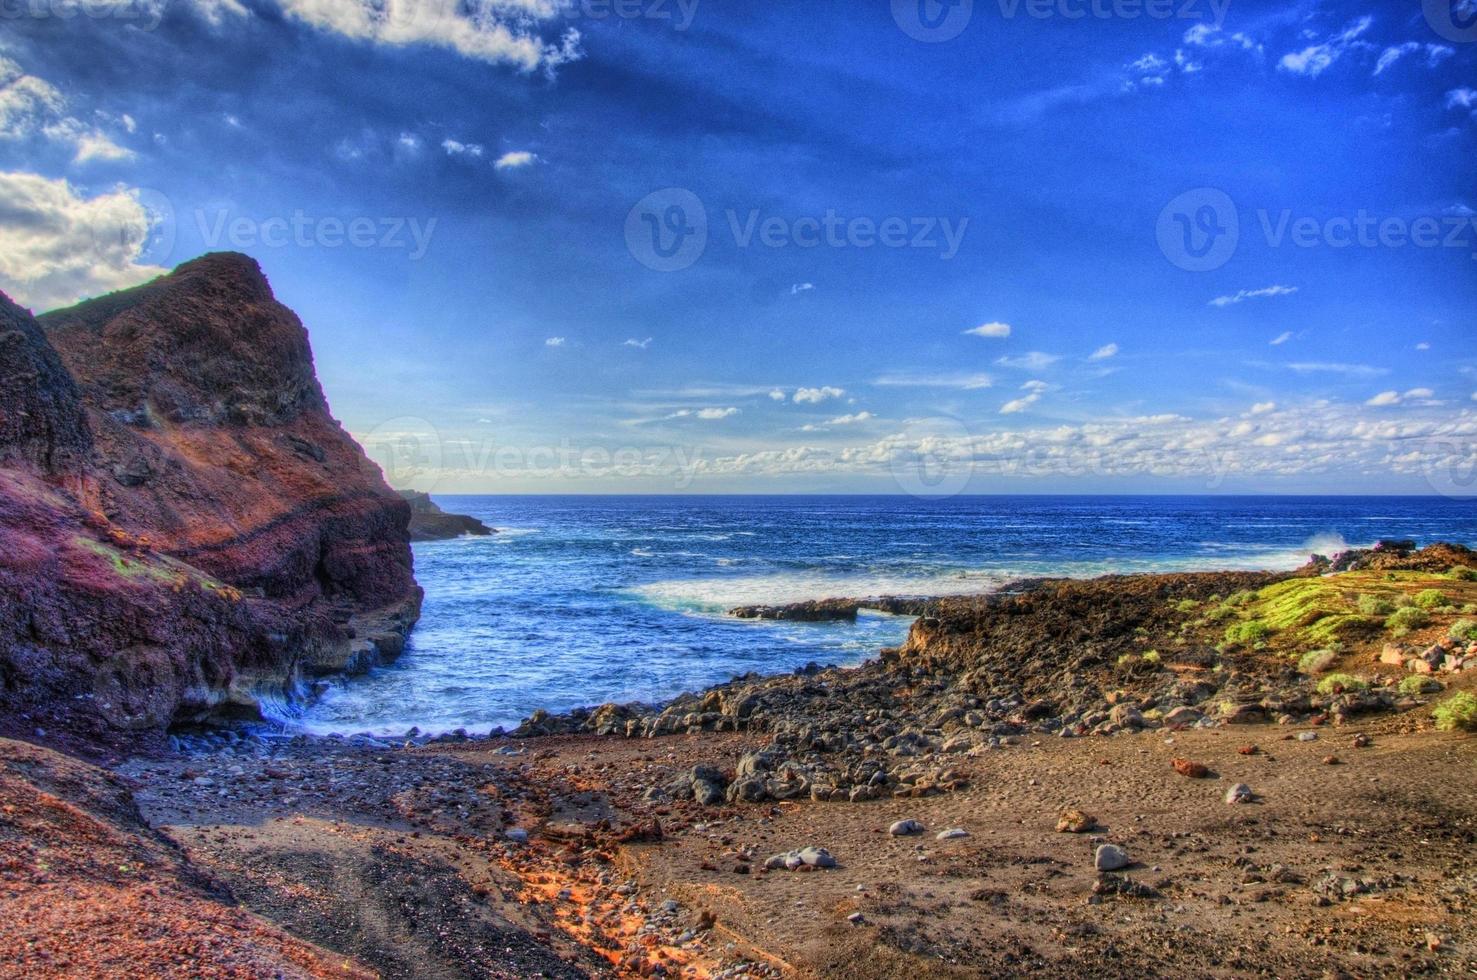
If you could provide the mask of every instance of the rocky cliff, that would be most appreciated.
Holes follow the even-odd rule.
[[[307,677],[360,669],[398,654],[420,608],[408,537],[409,508],[331,415],[316,377],[306,331],[293,313],[276,301],[257,264],[245,256],[219,253],[185,264],[158,281],[34,319],[0,296],[0,708],[8,726],[25,732],[47,724],[78,733],[158,732],[171,723],[224,714],[255,713],[263,700],[288,697]]]

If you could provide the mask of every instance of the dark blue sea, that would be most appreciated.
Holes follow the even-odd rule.
[[[441,497],[446,510],[474,515],[500,531],[496,536],[416,545],[417,577],[427,592],[423,618],[399,662],[333,688],[312,706],[285,720],[315,732],[400,734],[414,725],[430,732],[512,726],[538,708],[557,711],[609,701],[659,701],[751,671],[784,672],[809,663],[855,664],[904,639],[908,619],[866,614],[855,625],[737,621],[724,615],[731,606],[845,596],[984,593],[1023,575],[1091,576],[1113,572],[1224,569],[1292,569],[1309,557],[1392,537],[1477,543],[1477,501],[1445,498],[1375,497],[959,497],[942,501],[905,497]]]

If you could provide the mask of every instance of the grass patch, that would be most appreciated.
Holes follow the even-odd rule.
[[[1359,596],[1356,604],[1359,611],[1362,615],[1373,617],[1385,617],[1394,613],[1397,607],[1394,602],[1384,596],[1369,594],[1364,594]]]
[[[1225,630],[1225,639],[1226,643],[1250,646],[1263,642],[1272,635],[1274,629],[1266,623],[1260,620],[1250,620],[1250,621],[1234,624]]]
[[[1477,624],[1470,620],[1462,619],[1453,624],[1448,631],[1451,638],[1459,641],[1468,642],[1477,640]]]
[[[1416,675],[1409,675],[1400,682],[1398,689],[1400,693],[1409,696],[1415,696],[1442,690],[1441,683],[1433,678]]]
[[[1434,709],[1432,714],[1438,731],[1477,731],[1477,697],[1466,691],[1455,694]]]
[[[1455,566],[1449,570],[1447,574],[1449,578],[1459,581],[1477,581],[1477,571],[1467,566]]]
[[[1400,637],[1409,633],[1414,630],[1426,627],[1430,622],[1430,616],[1425,610],[1414,606],[1409,606],[1398,610],[1386,620],[1386,626],[1393,636]]]
[[[1368,683],[1361,679],[1345,673],[1333,673],[1320,680],[1316,688],[1319,694],[1329,695],[1345,691],[1360,691],[1368,689]]]
[[[1199,608],[1200,603],[1192,599],[1186,598],[1180,600],[1174,604],[1173,608],[1179,613],[1186,614],[1194,611]]]
[[[1421,609],[1432,610],[1450,605],[1450,600],[1444,593],[1437,589],[1426,589],[1417,594],[1414,599],[1415,605]]]

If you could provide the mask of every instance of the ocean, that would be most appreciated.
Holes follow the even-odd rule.
[[[958,497],[940,501],[910,497],[791,497],[437,496],[443,509],[477,517],[501,532],[494,536],[415,545],[416,573],[427,594],[423,616],[400,660],[367,676],[336,683],[309,705],[286,709],[279,721],[291,728],[318,733],[399,735],[414,726],[428,732],[512,727],[539,707],[554,712],[611,701],[659,702],[751,671],[781,673],[810,663],[851,665],[904,640],[908,618],[863,614],[855,624],[739,621],[725,615],[732,606],[844,596],[965,594],[983,592],[1025,575],[1088,576],[1119,572],[1296,568],[1313,552],[1327,553],[1389,537],[1477,543],[1477,501],[1434,497]]]

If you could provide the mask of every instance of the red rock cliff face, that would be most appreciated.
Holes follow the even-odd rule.
[[[205,256],[152,283],[33,320],[7,300],[0,308],[0,703],[13,722],[22,715],[75,729],[157,731],[172,722],[231,712],[253,713],[262,698],[287,695],[306,676],[357,670],[398,654],[420,608],[407,534],[409,509],[330,414],[315,374],[306,332],[296,316],[276,301],[257,265],[242,255]]]

